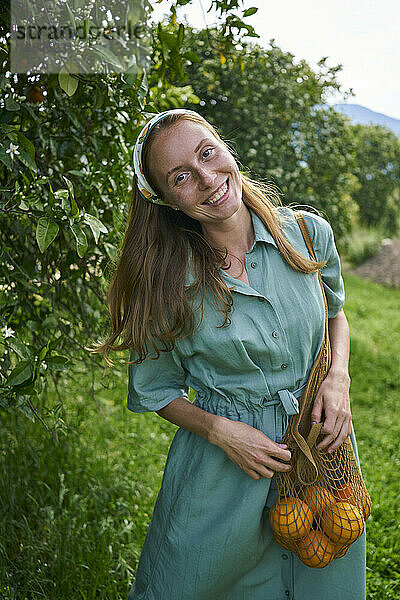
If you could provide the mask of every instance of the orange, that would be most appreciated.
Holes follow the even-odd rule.
[[[344,556],[349,548],[349,546],[342,546],[338,545],[336,546],[335,547],[335,551],[334,558],[336,559]]]
[[[316,530],[311,530],[307,535],[298,542],[298,549],[297,553],[302,562],[308,566],[316,568],[323,568],[332,561],[334,557],[335,547],[329,539],[322,533]]]
[[[278,500],[270,510],[269,516],[272,529],[280,537],[292,539],[298,539],[304,537],[311,529],[313,518],[312,512],[306,503],[300,499],[295,497],[289,497]]]
[[[330,506],[325,509],[321,516],[321,526],[327,536],[336,544],[342,545],[352,543],[362,534],[364,526],[363,518],[357,507],[348,502],[342,501]]]
[[[349,484],[344,487],[334,491],[334,495],[337,501],[345,501],[350,503],[360,509],[359,503],[356,499]],[[362,513],[365,521],[370,516],[371,508],[371,500],[366,490],[362,495],[361,499],[362,507]]]
[[[296,540],[291,540],[288,538],[282,537],[278,535],[274,531],[274,536],[277,542],[284,548],[292,552],[297,552],[297,544]]]
[[[325,508],[330,505],[335,503],[335,498],[333,494],[327,489],[321,486],[315,485],[311,485],[306,487],[302,489],[301,495],[302,499],[307,503],[311,510],[313,514],[314,518],[318,518]]]
[[[334,496],[337,501],[344,501],[352,503],[350,504],[355,504],[355,499],[351,488],[350,485],[345,485],[344,487],[334,490]]]
[[[364,493],[362,497],[362,501],[363,511],[364,520],[368,519],[371,513],[371,500],[368,494],[369,493]]]

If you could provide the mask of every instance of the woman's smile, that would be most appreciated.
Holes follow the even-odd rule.
[[[218,189],[211,197],[211,198],[203,203],[203,204],[208,205],[212,205],[214,206],[222,204],[227,197],[228,199],[229,193],[229,177]]]

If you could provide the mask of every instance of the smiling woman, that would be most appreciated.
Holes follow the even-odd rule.
[[[108,299],[112,328],[108,340],[93,351],[100,352],[111,366],[110,351],[131,349],[127,407],[135,412],[153,411],[179,426],[169,450],[163,479],[128,600],[275,600],[280,597],[301,600],[362,600],[365,596],[365,533],[351,546],[346,555],[322,569],[313,569],[275,542],[267,514],[276,496],[275,473],[290,471],[291,452],[281,442],[287,428],[290,411],[281,398],[289,398],[294,407],[304,388],[324,338],[325,307],[317,270],[320,274],[327,301],[332,362],[315,399],[312,418],[323,425],[319,447],[334,451],[349,435],[355,450],[356,444],[351,422],[348,369],[349,331],[343,308],[345,294],[331,225],[317,214],[301,211],[318,259],[311,259],[294,211],[281,206],[274,188],[252,180],[241,173],[233,152],[209,123],[193,111],[178,109],[153,116],[139,136],[134,149],[135,179],[128,221],[116,271],[109,288]],[[190,387],[198,392],[193,404],[187,399]]]

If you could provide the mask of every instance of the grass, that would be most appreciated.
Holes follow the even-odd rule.
[[[85,374],[81,376],[80,384],[65,386],[65,407],[67,420],[73,428],[58,444],[37,424],[32,424],[21,414],[0,413],[0,501],[3,514],[0,523],[0,599],[5,600],[125,600],[135,571],[161,479],[168,448],[176,427],[152,413],[137,416],[126,409],[126,376],[124,371],[119,377],[114,376],[112,389],[99,391],[97,396],[106,420],[84,392]],[[347,295],[346,308],[352,335],[350,363],[352,410],[363,474],[373,502],[372,514],[367,524],[367,564],[368,600],[394,600],[400,598],[400,578],[398,558],[400,552],[398,475],[399,469],[400,426],[396,414],[399,380],[400,315],[398,310],[400,293],[347,274],[345,281]]]

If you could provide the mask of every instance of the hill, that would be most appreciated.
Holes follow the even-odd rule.
[[[390,129],[400,137],[400,120],[393,118],[381,113],[376,112],[363,106],[356,104],[333,104],[334,108],[338,111],[343,113],[349,117],[354,124],[359,124],[366,125],[371,124],[385,126]]]

